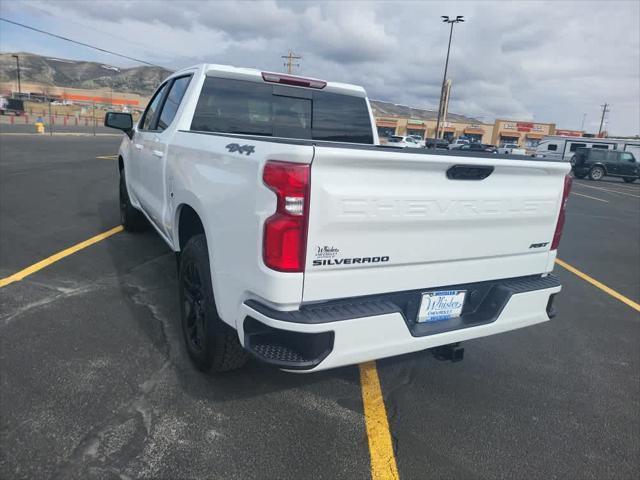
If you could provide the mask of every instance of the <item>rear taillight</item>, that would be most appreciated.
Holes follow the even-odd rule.
[[[561,239],[562,234],[565,221],[566,206],[569,195],[571,189],[572,181],[572,177],[566,175],[564,179],[564,186],[561,205],[556,227],[553,239],[551,246],[551,250],[557,250]]]
[[[267,219],[264,226],[263,245],[263,257],[265,265],[272,269],[285,272],[303,272],[305,263],[307,224],[309,205],[310,165],[287,162],[275,161],[267,161],[263,173],[263,181],[268,188],[275,192],[277,199],[276,213]]]

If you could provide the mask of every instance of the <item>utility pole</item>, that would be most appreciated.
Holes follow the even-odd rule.
[[[444,92],[448,66],[452,36],[453,26],[455,23],[464,22],[463,16],[458,16],[452,20],[447,16],[441,16],[443,23],[450,23],[450,33],[447,52],[446,58],[445,67],[441,89],[440,98],[437,121],[436,126],[435,138],[440,138],[439,133],[442,108]]]
[[[441,103],[442,119],[442,137],[444,137],[444,129],[447,121],[447,117],[450,95],[451,91],[452,83],[451,79],[446,79],[445,84],[444,91]]]
[[[599,137],[602,132],[602,129],[604,121],[605,116],[609,111],[609,106],[605,101],[605,105],[601,105],[602,109],[602,113],[600,125],[598,135]]]
[[[584,131],[584,127],[587,114],[588,113],[583,113],[582,121],[581,123],[581,127],[580,129],[583,133]]]
[[[22,95],[21,88],[21,78],[20,71],[19,56],[14,54],[15,55],[11,55],[16,59],[17,71],[17,75],[18,89],[19,97],[20,99]]]
[[[298,56],[294,54],[290,49],[288,55],[282,56],[280,57],[286,60],[285,64],[283,65],[287,67],[288,74],[292,74],[293,71],[293,67],[300,67],[300,63],[293,63],[294,60],[298,60],[302,59],[302,56]]]

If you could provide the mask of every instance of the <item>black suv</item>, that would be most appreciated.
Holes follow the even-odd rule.
[[[432,149],[448,149],[449,143],[446,139],[425,138],[425,148]]]
[[[465,151],[470,151],[485,152],[497,154],[499,152],[495,146],[486,144],[478,143],[471,143],[466,145],[462,145],[458,150]]]
[[[640,173],[637,160],[631,152],[588,148],[578,148],[571,160],[572,169],[573,173],[576,178],[583,178],[588,175],[591,180],[599,180],[606,176],[622,177],[625,182],[630,183],[635,181],[639,177]]]

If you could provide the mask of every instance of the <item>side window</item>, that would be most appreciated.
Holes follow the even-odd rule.
[[[609,149],[609,145],[605,144],[594,144],[593,143],[592,148],[597,149],[607,150]]]
[[[167,87],[166,82],[156,93],[149,103],[141,119],[139,124],[141,130],[148,130],[152,128],[152,122],[153,122],[161,100]]]
[[[623,161],[631,162],[635,162],[635,158],[634,158],[633,154],[629,153],[622,153],[622,155],[621,156]]]
[[[612,151],[608,151],[606,152],[602,152],[605,157],[606,161],[611,162],[617,163],[621,161],[621,157],[617,153],[617,152]]]
[[[191,80],[191,76],[186,76],[177,78],[174,80],[166,97],[166,99],[162,108],[158,122],[157,129],[161,131],[167,128],[171,123],[175,117],[179,106],[186,90]]]
[[[547,148],[548,151],[557,151],[558,146],[556,145],[558,144],[549,144]]]
[[[570,152],[574,152],[579,148],[588,146],[584,143],[571,143],[570,150]]]

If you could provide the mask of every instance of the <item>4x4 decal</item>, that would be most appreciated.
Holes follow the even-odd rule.
[[[248,156],[253,153],[255,152],[255,146],[246,144],[242,146],[236,143],[231,143],[227,145],[226,146],[226,147],[229,151],[231,153],[237,152],[241,154],[245,153]]]

